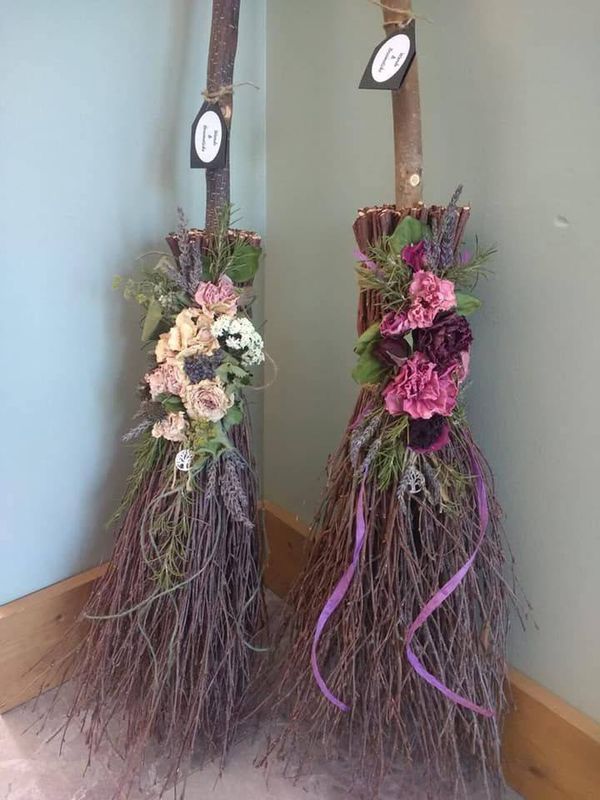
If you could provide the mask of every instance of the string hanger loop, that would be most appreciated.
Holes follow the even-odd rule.
[[[249,81],[242,82],[225,85],[212,92],[205,88],[201,93],[205,100],[211,104],[215,104],[225,97],[234,93],[235,89],[241,86],[251,86],[259,91],[260,87],[256,84]]]

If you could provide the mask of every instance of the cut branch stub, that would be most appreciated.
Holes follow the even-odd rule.
[[[422,148],[420,102],[417,58],[415,58],[400,89],[392,92],[392,103],[394,134],[395,166],[395,191],[396,207],[401,208],[415,206],[422,198]],[[398,12],[411,11],[411,0],[388,0],[383,8],[384,26],[387,34],[391,34],[395,29],[399,29],[407,20],[407,15]]]
[[[211,30],[208,59],[206,88],[209,96],[214,95],[229,129],[231,128],[233,96],[231,92],[222,93],[223,87],[230,87],[233,82],[234,65],[237,48],[240,0],[213,0]],[[206,211],[205,226],[208,232],[215,233],[218,229],[221,215],[230,202],[230,173],[228,160],[224,167],[217,169],[207,169],[206,174]]]

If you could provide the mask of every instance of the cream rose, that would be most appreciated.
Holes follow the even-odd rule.
[[[203,380],[196,384],[189,384],[186,389],[184,398],[184,404],[191,419],[207,420],[215,422],[223,418],[233,403],[233,398],[225,392],[221,382],[218,378],[214,380]]]
[[[177,352],[171,350],[168,344],[169,333],[162,333],[160,336],[155,348],[155,356],[158,364],[171,360],[177,356]]]
[[[211,327],[214,320],[212,316],[203,312],[199,309],[187,308],[180,312],[176,317],[175,324],[167,334],[166,347],[171,351],[185,357],[197,354],[210,355],[219,348],[219,343],[212,333]]]
[[[182,442],[186,440],[187,424],[184,413],[185,412],[181,411],[176,413],[171,413],[165,418],[155,423],[152,429],[152,435],[156,438],[164,438],[170,441],[177,442]]]

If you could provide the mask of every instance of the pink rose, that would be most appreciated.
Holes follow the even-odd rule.
[[[385,388],[383,392],[384,402],[387,410],[393,417],[405,413],[414,419],[429,419],[434,415],[450,416],[456,404],[458,392],[457,365],[453,365],[440,374],[437,370],[435,364],[427,359],[422,353],[417,352],[410,358],[406,360],[396,376]]]
[[[425,245],[425,241],[423,240],[416,244],[406,245],[401,252],[401,257],[404,262],[412,268],[415,273],[422,270],[426,263]]]
[[[207,313],[211,314],[226,315],[232,317],[236,315],[238,297],[239,295],[233,283],[229,277],[222,275],[219,279],[217,284],[206,282],[200,282],[194,296],[195,302]]]
[[[184,390],[188,382],[187,378],[178,366],[172,363],[162,363],[153,371],[145,375],[145,381],[149,384],[152,400],[158,396],[165,393],[183,396]]]
[[[438,312],[450,310],[456,306],[456,299],[454,285],[451,281],[439,278],[430,272],[426,271],[420,271],[415,273],[409,289],[412,300],[411,306],[407,313],[407,318],[411,328],[426,328],[431,326]]]
[[[190,418],[216,422],[224,417],[233,404],[233,398],[226,393],[219,378],[212,380],[206,379],[194,384],[188,385],[184,399],[184,404]]]
[[[380,333],[385,338],[392,338],[401,336],[408,331],[411,327],[407,319],[407,315],[403,312],[387,312],[383,318],[380,327]]]

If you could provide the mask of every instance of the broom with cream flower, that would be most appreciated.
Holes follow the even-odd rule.
[[[124,763],[118,790],[126,795],[156,744],[164,763],[163,790],[179,779],[193,751],[223,760],[233,740],[263,632],[265,617],[261,581],[262,532],[257,509],[257,485],[244,387],[252,382],[252,369],[263,361],[262,340],[249,317],[250,288],[259,262],[260,240],[256,234],[229,228],[229,167],[207,170],[206,229],[190,231],[183,222],[168,239],[173,254],[125,285],[125,295],[137,299],[144,308],[143,340],[150,346],[151,366],[140,386],[141,404],[135,425],[126,438],[137,440],[135,462],[127,491],[114,522],[116,541],[108,569],[96,585],[84,612],[90,631],[74,656],[75,695],[68,721],[82,716],[92,754],[113,734]],[[231,124],[233,67],[237,44],[239,0],[214,0],[206,97],[219,108],[224,120]]]

